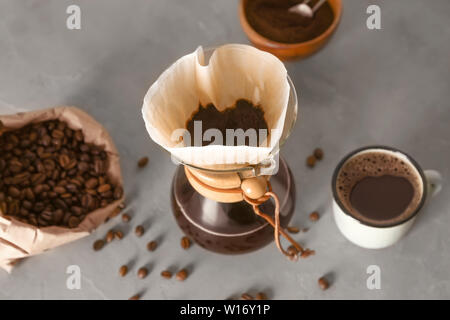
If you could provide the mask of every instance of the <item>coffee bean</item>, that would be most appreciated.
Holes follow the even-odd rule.
[[[141,295],[137,294],[133,296],[128,299],[129,300],[140,300],[140,296]]]
[[[311,155],[307,157],[306,162],[307,166],[311,168],[315,166],[316,160],[315,156],[313,155]]]
[[[85,194],[82,196],[81,203],[83,208],[88,209],[91,207],[92,207],[93,199],[91,195],[89,194]]]
[[[128,273],[128,267],[126,265],[122,265],[119,270],[119,274],[122,278],[123,277]]]
[[[155,251],[157,247],[157,242],[155,241],[151,241],[147,243],[147,250],[150,251]]]
[[[254,300],[253,296],[251,296],[251,295],[247,293],[243,293],[241,296],[242,299],[245,300]]]
[[[141,168],[145,167],[148,163],[149,160],[148,157],[143,157],[139,159],[138,163],[138,167]]]
[[[78,226],[80,222],[80,219],[78,217],[74,216],[70,216],[70,218],[68,220],[68,224],[69,228],[74,228]]]
[[[72,193],[76,193],[78,190],[77,191],[77,186],[75,184],[71,183],[67,184],[65,188],[66,188],[66,190]]]
[[[51,142],[51,137],[48,135],[44,135],[41,139],[41,141],[40,141],[43,146],[49,146]]]
[[[316,148],[313,153],[313,154],[317,160],[322,160],[324,155],[323,150],[320,148]]]
[[[53,219],[56,225],[60,224],[63,218],[64,214],[63,210],[59,209],[58,209],[53,212]]]
[[[176,274],[176,279],[180,281],[184,281],[188,276],[188,273],[186,269],[183,269],[179,271]]]
[[[76,130],[74,134],[74,137],[76,141],[80,142],[84,140],[84,138],[83,134],[81,130]]]
[[[323,290],[327,290],[329,287],[329,283],[325,277],[322,277],[318,279],[318,283],[319,287]]]
[[[52,134],[52,137],[56,139],[60,139],[64,137],[64,132],[60,131],[62,130],[55,129],[54,131],[53,129],[51,136]]]
[[[300,229],[297,227],[293,226],[289,226],[286,228],[288,232],[294,234],[299,233]]]
[[[62,199],[57,199],[53,201],[54,205],[58,208],[63,210],[66,211],[68,210],[68,206],[67,205]]]
[[[87,189],[93,189],[97,187],[98,183],[98,179],[94,177],[86,181],[85,185]]]
[[[66,189],[64,187],[60,186],[56,186],[54,189],[54,193],[55,192],[59,194],[63,194],[66,193]]]
[[[172,273],[170,272],[171,271],[165,270],[161,272],[161,276],[164,278],[169,279],[172,277]]]
[[[317,211],[313,211],[315,212],[310,213],[309,218],[311,221],[315,221],[319,220],[320,216],[318,212]]]
[[[131,218],[128,214],[124,213],[123,215],[122,213],[122,221],[127,223],[128,222],[132,219]]]
[[[52,220],[53,218],[53,214],[52,212],[48,210],[44,210],[40,215],[41,218],[47,221],[47,222]]]
[[[19,198],[19,197],[21,193],[19,189],[14,186],[10,186],[8,189],[8,193],[11,197],[15,198]]]
[[[65,169],[70,162],[70,159],[68,155],[64,154],[63,154],[59,156],[59,163],[61,167]]]
[[[32,185],[38,185],[44,182],[46,178],[46,177],[43,173],[39,172],[40,173],[33,174],[31,177],[31,181]]]
[[[144,267],[141,267],[138,271],[138,277],[142,279],[146,277],[148,274],[148,269]]]
[[[185,236],[183,238],[182,236],[181,243],[181,247],[185,250],[189,249],[189,248],[191,244],[191,242],[189,238]]]
[[[104,240],[100,239],[98,240],[96,240],[93,245],[94,250],[97,251],[101,250],[104,246],[105,243]]]
[[[105,170],[103,161],[100,159],[95,159],[94,164],[94,172],[98,175],[100,175],[104,173],[104,169]]]
[[[97,188],[97,192],[99,193],[103,193],[109,191],[110,191],[111,187],[109,184],[104,184],[102,185]]]
[[[145,231],[143,226],[142,225],[138,225],[135,229],[135,234],[139,237],[141,237],[144,233]]]
[[[114,194],[113,196],[115,200],[119,200],[118,199],[122,198],[123,194],[123,188],[119,186],[117,186],[114,190]]]
[[[31,201],[25,200],[22,202],[22,206],[26,209],[31,210],[33,207],[33,203]]]
[[[268,300],[267,296],[264,292],[261,292],[257,293],[255,298],[257,299],[255,300]]]
[[[123,234],[122,231],[118,230],[119,231],[115,231],[114,236],[115,234],[115,239],[116,237],[119,241],[120,240],[123,238]]]
[[[109,243],[113,241],[115,237],[115,231],[113,230],[109,230],[107,233],[106,238],[106,242]]]
[[[80,173],[83,173],[88,171],[90,166],[88,165],[90,164],[84,161],[82,161],[78,163],[77,166]]]

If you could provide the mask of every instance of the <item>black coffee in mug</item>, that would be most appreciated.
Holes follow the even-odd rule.
[[[416,210],[421,203],[423,192],[423,185],[420,173],[402,154],[382,149],[377,150],[372,149],[365,152],[361,152],[350,158],[345,162],[338,173],[336,180],[337,194],[344,207],[357,219],[370,225],[379,226],[387,226],[394,225],[409,218]]]

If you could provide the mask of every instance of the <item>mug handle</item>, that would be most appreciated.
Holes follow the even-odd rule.
[[[438,171],[434,170],[424,170],[424,174],[426,178],[428,186],[429,194],[428,193],[428,198],[432,198],[438,194],[441,190],[442,188],[443,180],[442,176]]]

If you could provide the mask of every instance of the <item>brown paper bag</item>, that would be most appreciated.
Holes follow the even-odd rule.
[[[86,236],[97,227],[104,222],[107,217],[111,216],[114,210],[123,201],[123,197],[114,201],[104,208],[100,208],[88,214],[78,227],[72,229],[56,226],[43,227],[39,228],[19,221],[11,217],[6,217],[0,210],[0,267],[10,272],[15,262],[23,258],[41,253],[48,250],[81,238]],[[66,122],[71,129],[82,129],[86,142],[104,146],[109,158],[108,174],[113,184],[123,186],[118,152],[110,136],[104,127],[85,112],[75,107],[62,106],[55,108],[2,116],[0,118],[6,128],[21,128],[27,124],[49,120],[58,119]]]

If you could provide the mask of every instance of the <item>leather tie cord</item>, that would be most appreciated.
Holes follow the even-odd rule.
[[[268,222],[274,229],[274,236],[277,248],[281,252],[288,257],[292,257],[293,253],[291,253],[283,249],[280,240],[280,234],[284,236],[296,249],[298,254],[302,254],[305,251],[300,244],[299,244],[293,239],[287,233],[280,225],[280,205],[278,197],[272,190],[271,185],[269,181],[267,181],[269,190],[263,196],[258,199],[252,199],[246,196],[243,192],[241,188],[223,189],[217,188],[209,185],[197,178],[194,174],[190,173],[190,178],[193,178],[197,183],[210,190],[214,192],[225,193],[241,193],[245,201],[251,205],[255,213],[256,214]],[[274,214],[275,222],[268,214],[264,213],[259,209],[259,205],[260,205],[271,198],[273,198],[275,203],[275,209]]]
[[[280,224],[280,206],[278,197],[275,193],[271,191],[270,184],[269,182],[269,191],[265,193],[262,197],[256,200],[250,199],[244,193],[243,196],[244,200],[252,206],[255,213],[256,214],[266,220],[274,229],[274,236],[277,248],[286,256],[290,257],[292,254],[283,249],[280,240],[280,234],[284,236],[295,248],[301,254],[304,250],[298,243],[287,234]],[[273,198],[275,203],[275,208],[274,213],[275,221],[267,214],[262,212],[259,208],[259,205],[271,198]]]

